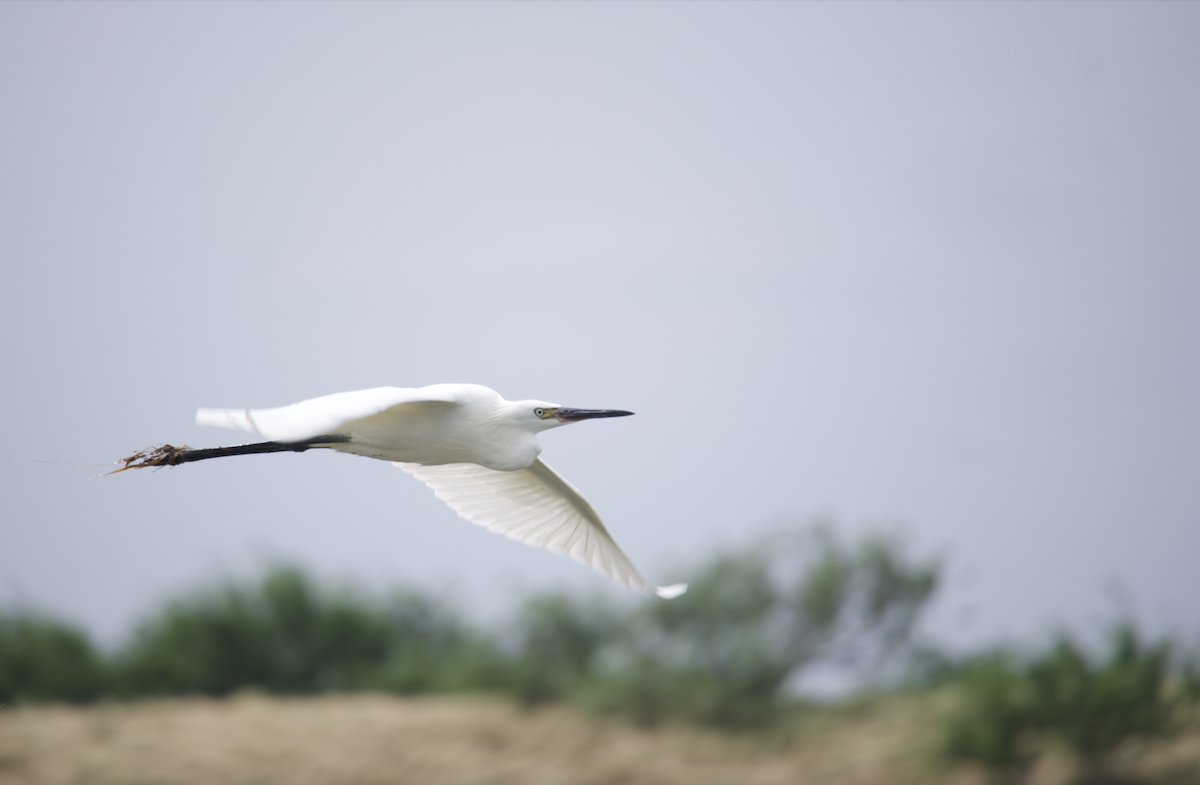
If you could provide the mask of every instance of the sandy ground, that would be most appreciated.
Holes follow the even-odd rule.
[[[379,783],[602,785],[654,783],[792,783],[973,785],[984,781],[976,771],[938,768],[929,755],[937,713],[932,701],[890,700],[867,707],[815,712],[790,729],[765,735],[728,735],[677,724],[641,730],[620,719],[591,717],[560,706],[527,712],[504,700],[481,698],[402,698],[378,695],[333,696],[307,699],[245,695],[225,700],[197,699],[104,704],[88,707],[37,706],[0,708],[0,785],[79,783],[138,785],[329,783],[364,785]],[[1200,728],[1196,731],[1137,755],[1129,770],[1137,781],[1168,785],[1200,785]],[[1062,783],[1071,773],[1062,761],[1048,760],[1034,778],[1035,783]]]

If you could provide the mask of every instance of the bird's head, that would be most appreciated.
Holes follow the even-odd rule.
[[[516,402],[513,406],[512,414],[524,426],[536,432],[546,430],[570,423],[588,419],[629,416],[634,412],[619,410],[576,409],[536,400]]]

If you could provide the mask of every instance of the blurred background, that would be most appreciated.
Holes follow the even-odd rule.
[[[1154,635],[1195,636],[1200,590],[1200,258],[1200,8],[1188,4],[548,3],[175,4],[0,4],[0,240],[6,467],[0,541],[0,605],[69,618],[111,650],[168,597],[217,579],[244,579],[280,562],[369,591],[412,586],[494,626],[538,591],[618,593],[574,562],[498,538],[459,519],[422,486],[385,463],[331,454],[256,456],[90,480],[112,461],[159,442],[214,447],[239,437],[192,426],[195,407],[272,407],[342,390],[452,382],[484,383],[508,398],[634,410],[639,416],[546,433],[544,458],[588,496],[632,558],[659,584],[687,579],[689,570],[819,518],[854,538],[885,529],[942,566],[925,625],[931,640],[958,651],[1131,616]]]
[[[1053,755],[1069,750],[1079,783],[1120,772],[1130,742],[1193,729],[1137,764],[1138,781],[1200,782],[1200,615],[1200,362],[1200,48],[1200,8],[1192,4],[472,3],[183,4],[0,3],[0,300],[6,420],[0,527],[0,703],[23,707],[0,714],[0,783],[56,781],[69,753],[90,781],[296,781],[298,764],[346,781],[533,781],[513,768],[521,752],[548,781],[731,781],[730,770],[695,758],[762,762],[759,781],[892,782],[919,748],[1010,781],[1058,782]],[[692,592],[671,604],[632,599],[570,560],[499,538],[460,520],[424,487],[386,463],[333,454],[255,456],[96,479],[118,459],[155,444],[229,445],[238,435],[193,427],[195,407],[272,407],[339,391],[445,382],[483,383],[505,396],[638,413],[543,435],[546,460],[586,494],[636,563],[657,583],[692,581]],[[809,728],[795,745],[747,752],[740,742],[669,735],[677,720],[699,729]],[[795,714],[795,697],[896,688],[866,713]],[[194,694],[243,697],[222,704],[97,703],[83,719],[36,703]],[[611,749],[574,727],[616,712],[641,734]],[[500,694],[503,704],[371,703],[377,694]],[[244,689],[286,694],[355,693],[276,712]],[[421,731],[468,745],[434,763]],[[896,753],[872,776],[862,739]],[[482,759],[484,768],[452,777],[453,765]]]

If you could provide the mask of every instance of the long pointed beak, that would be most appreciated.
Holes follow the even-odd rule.
[[[633,412],[618,410],[598,410],[576,409],[560,407],[554,415],[557,420],[564,423],[573,422],[587,419],[629,416],[634,414]]]

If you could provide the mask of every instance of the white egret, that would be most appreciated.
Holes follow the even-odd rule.
[[[542,401],[507,401],[488,387],[465,384],[442,384],[416,388],[388,387],[329,395],[274,409],[198,409],[196,424],[243,430],[264,437],[266,442],[197,450],[167,445],[143,451],[124,459],[120,470],[171,465],[225,456],[322,448],[389,461],[431,487],[436,495],[466,520],[523,543],[567,555],[622,586],[669,599],[685,592],[687,585],[656,586],[648,582],[619,547],[588,501],[569,483],[541,461],[537,433],[580,420],[632,415],[628,411],[574,409]]]

